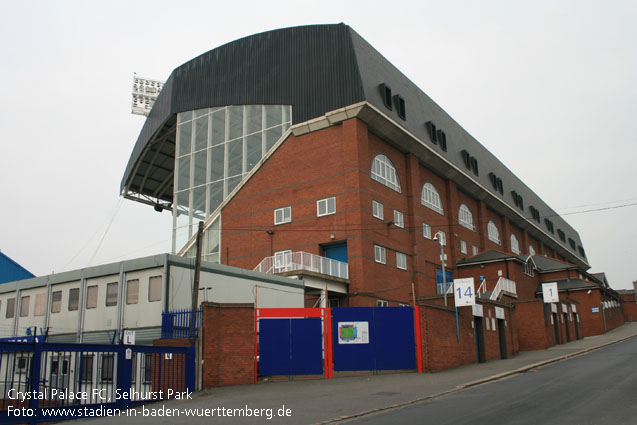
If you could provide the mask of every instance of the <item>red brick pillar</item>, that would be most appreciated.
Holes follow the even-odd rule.
[[[202,304],[203,316],[202,334],[203,354],[203,388],[220,386],[250,384],[254,382],[255,365],[254,360],[254,346],[255,342],[254,323],[254,304],[224,304],[208,302]]]
[[[487,210],[486,206],[484,202],[479,200],[478,203],[478,219],[476,225],[476,230],[479,236],[479,245],[480,252],[484,252],[486,249],[486,243],[488,231],[488,221]]]

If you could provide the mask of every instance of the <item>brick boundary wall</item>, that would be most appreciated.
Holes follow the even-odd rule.
[[[203,316],[202,333],[203,357],[202,384],[203,388],[222,386],[250,384],[254,383],[254,345],[255,341],[254,326],[254,304],[225,304],[208,302],[202,304]]]

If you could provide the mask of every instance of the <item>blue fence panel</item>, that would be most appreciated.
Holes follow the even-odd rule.
[[[291,358],[290,375],[310,375],[323,373],[323,358],[322,353],[323,349],[322,338],[322,320],[319,318],[301,318],[297,319],[291,319]]]
[[[259,375],[290,375],[290,357],[291,351],[290,326],[290,319],[261,319],[259,322]]]
[[[414,322],[414,315],[412,307],[379,307],[374,310],[374,322],[376,353],[376,370],[404,370],[416,368]]]
[[[196,338],[198,335],[198,329],[200,328],[202,319],[202,314],[201,310],[181,310],[181,311],[162,312],[162,338]]]
[[[332,309],[333,335],[333,363],[335,371],[362,371],[375,370],[375,339],[373,314],[374,308],[370,307],[343,307]],[[369,343],[345,343],[339,337],[339,324],[346,324],[350,322],[367,322],[369,331]]]
[[[52,422],[70,419],[77,419],[78,415],[108,409],[125,409],[133,405],[158,399],[175,398],[177,394],[194,390],[195,360],[195,347],[140,346],[89,344],[55,344],[39,342],[25,343],[0,343],[0,389],[5,395],[0,401],[0,423],[27,423]],[[28,392],[42,396],[23,403],[9,398],[9,390]],[[22,407],[32,409],[33,416],[26,417],[9,414],[10,409]],[[45,415],[52,409],[56,409],[56,415]],[[116,397],[127,392],[128,397]]]
[[[416,368],[413,308],[409,307],[345,307],[332,309],[333,333],[333,362],[335,371],[368,371],[391,370],[410,370]],[[351,334],[352,328],[346,328],[350,324],[359,322],[357,329],[360,333],[361,324],[367,323],[369,342],[351,343],[356,340]]]

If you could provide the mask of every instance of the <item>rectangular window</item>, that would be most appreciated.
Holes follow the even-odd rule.
[[[534,276],[533,265],[532,267],[531,261],[528,261],[524,264],[523,269],[524,274],[525,274],[532,277]]]
[[[472,254],[473,256],[478,255],[479,249],[478,251],[478,247],[474,246],[472,246]]]
[[[46,294],[42,293],[40,294],[36,294],[34,310],[34,316],[44,316],[46,308],[45,302],[46,300],[45,295]]]
[[[112,282],[107,284],[106,296],[105,305],[108,306],[116,306],[117,304],[118,288],[118,283],[116,282]]]
[[[114,354],[102,354],[101,361],[101,370],[100,377],[102,382],[113,382],[114,358]]]
[[[151,353],[146,353],[144,359],[143,380],[144,383],[151,383],[152,381],[152,372],[153,354]]]
[[[386,263],[386,249],[383,247],[376,245],[374,245],[375,257],[375,261],[379,263],[384,264]]]
[[[155,302],[161,300],[162,290],[162,276],[153,276],[155,277],[150,277],[149,281],[148,302]]]
[[[394,223],[397,227],[402,228],[404,228],[404,217],[403,213],[398,211],[394,210]]]
[[[440,244],[441,242],[441,245],[446,246],[447,244],[446,238],[446,234],[444,231],[440,230],[438,233],[439,241]]]
[[[317,217],[328,215],[335,214],[336,209],[335,204],[335,197],[331,197],[317,201]]]
[[[30,296],[23,296],[22,298],[21,296],[20,311],[20,317],[28,317],[29,313]]]
[[[126,300],[126,304],[137,304],[139,297],[139,279],[127,280]]]
[[[13,318],[15,314],[15,298],[8,298],[7,301],[6,318]]]
[[[428,238],[426,239],[431,239],[431,226],[425,223],[423,223],[423,237]]]
[[[280,251],[275,253],[275,268],[281,270],[279,269],[284,269],[291,265],[292,263],[292,251],[290,250],[286,250],[284,251]]]
[[[58,313],[61,311],[62,295],[62,291],[54,291],[52,292],[51,313]]]
[[[277,225],[291,222],[291,207],[287,206],[289,207],[280,208],[275,210],[274,213],[274,225]]]
[[[93,309],[97,307],[98,291],[98,287],[97,285],[93,285],[88,287],[87,288],[86,305],[86,309]]]
[[[396,252],[396,262],[397,268],[405,270],[407,269],[406,256],[404,253]]]
[[[78,310],[79,302],[79,288],[72,288],[69,290],[68,311],[74,311]]]
[[[85,354],[81,356],[80,363],[80,373],[79,375],[82,382],[93,382],[93,364],[94,354]]]
[[[373,216],[374,217],[383,220],[384,218],[383,208],[383,204],[373,200],[372,202]]]
[[[388,302],[389,301],[385,300],[378,299],[377,302],[377,307],[388,307]]]
[[[460,249],[461,253],[466,254],[467,254],[467,245],[465,241],[463,240],[461,240],[460,243]]]

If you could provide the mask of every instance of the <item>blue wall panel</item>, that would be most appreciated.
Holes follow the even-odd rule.
[[[322,320],[319,318],[306,318],[302,319],[291,319],[291,375],[302,375],[323,374],[322,339]]]
[[[413,308],[409,307],[344,307],[346,308],[332,308],[333,332],[333,343],[334,371],[410,370],[416,368]],[[339,344],[339,322],[368,322],[369,330],[369,344]]]
[[[333,362],[335,371],[358,371],[375,370],[375,349],[374,344],[375,338],[373,326],[373,307],[344,307],[344,308],[332,308],[333,324]],[[339,322],[365,322],[369,322],[370,344],[339,344],[338,325]]]
[[[395,370],[416,369],[413,307],[380,307],[375,309],[374,313],[376,342],[376,366],[377,370]]]
[[[259,375],[289,375],[290,369],[290,319],[261,319],[259,322]]]

